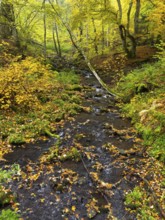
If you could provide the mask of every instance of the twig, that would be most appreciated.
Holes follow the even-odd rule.
[[[98,188],[96,183],[91,176],[89,171],[80,153],[80,158],[85,169],[90,179],[91,179],[95,186],[98,192],[100,192],[106,202],[109,206],[109,210],[108,208],[109,212],[110,215],[112,220],[114,219],[112,214],[112,210],[110,208],[111,205],[107,197],[104,192],[100,189]]]

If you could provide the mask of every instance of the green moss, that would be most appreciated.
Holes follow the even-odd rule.
[[[165,162],[165,113],[164,109],[165,99],[165,88],[164,86],[165,78],[164,57],[161,57],[160,60],[154,63],[145,65],[141,68],[133,71],[126,76],[124,76],[115,88],[115,92],[117,92],[120,97],[121,104],[123,112],[126,116],[132,119],[132,122],[135,126],[137,130],[142,136],[144,140],[144,144],[150,146],[149,151],[150,154],[160,160]]]
[[[0,206],[2,207],[6,205],[9,205],[11,202],[11,198],[13,201],[13,196],[11,191],[5,189],[4,187],[0,186]]]
[[[134,188],[133,191],[126,194],[125,201],[125,205],[127,206],[127,210],[128,210],[137,214],[137,215],[136,219],[139,220],[143,219],[146,220],[153,220],[158,218],[156,217],[158,217],[156,208],[152,205],[152,198],[148,196],[148,195],[144,189],[139,186],[138,186]]]
[[[47,69],[46,72],[48,77],[45,79],[45,83],[41,88],[37,88],[33,91],[41,102],[36,108],[27,109],[27,111],[18,111],[15,108],[15,112],[11,111],[6,113],[4,110],[0,110],[0,115],[4,115],[0,119],[0,130],[1,138],[5,139],[11,144],[21,144],[34,138],[45,135],[46,136],[54,136],[56,129],[56,124],[65,119],[69,116],[73,116],[80,112],[82,107],[80,106],[81,100],[79,89],[74,89],[79,87],[79,76],[72,72],[71,71],[58,73],[56,72],[53,73]],[[34,74],[37,79],[42,81],[42,75],[38,75]],[[31,80],[34,84],[34,79],[29,79],[28,77],[30,87]]]
[[[62,161],[69,160],[73,160],[78,162],[79,160],[80,162],[80,154],[78,150],[76,150],[78,149],[74,147],[72,148],[65,154],[61,155],[59,159]]]
[[[18,220],[20,218],[19,214],[18,214],[15,212],[9,209],[5,210],[2,210],[0,217],[0,220]]]
[[[25,143],[25,139],[23,135],[24,134],[18,134],[17,133],[9,135],[8,140],[9,143],[12,144],[19,145],[20,144],[24,144]]]
[[[125,202],[126,206],[127,206],[132,209],[135,209],[141,206],[142,206],[142,200],[143,194],[140,189],[139,187],[135,187],[134,190],[126,195],[126,199]]]

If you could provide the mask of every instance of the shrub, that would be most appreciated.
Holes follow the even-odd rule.
[[[164,108],[165,104],[165,89],[164,85],[165,79],[165,50],[160,46],[160,51],[156,57],[160,59],[151,65],[152,64],[145,64],[141,69],[136,69],[127,75],[123,77],[119,83],[116,88],[122,102],[123,102],[122,107],[123,111],[126,116],[131,118],[137,129],[139,133],[141,133],[144,140],[144,144],[150,146],[149,151],[152,156],[154,156],[164,162],[165,162],[165,112]]]
[[[34,109],[41,108],[41,104],[50,100],[55,93],[57,93],[59,86],[55,77],[57,74],[50,71],[48,67],[46,67],[38,61],[33,58],[29,57],[27,59],[20,62],[14,62],[9,65],[9,67],[6,67],[0,70],[0,82],[1,86],[0,91],[0,109],[11,109],[17,111],[30,111]]]
[[[2,212],[0,216],[0,220],[18,220],[19,219],[19,215],[13,211],[9,209],[5,210],[2,210]]]
[[[49,66],[45,66],[39,61],[31,57],[27,57],[26,59],[19,62],[15,60],[8,65],[0,69],[0,84],[2,85],[0,88],[0,113],[4,116],[0,118],[0,135],[3,140],[7,139],[10,144],[21,144],[30,139],[37,137],[41,135],[52,136],[56,129],[56,124],[67,117],[77,114],[81,109],[80,102],[81,104],[80,93],[81,88],[79,85],[79,77],[72,72],[65,73],[65,72],[58,73],[50,70]]]

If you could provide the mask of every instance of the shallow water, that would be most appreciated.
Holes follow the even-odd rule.
[[[57,140],[52,138],[46,141],[42,141],[32,144],[28,144],[24,146],[16,147],[13,152],[5,156],[6,164],[18,163],[26,174],[27,172],[27,166],[31,166],[34,175],[41,171],[39,178],[35,181],[30,183],[20,179],[10,183],[10,188],[17,193],[17,199],[20,204],[19,209],[23,219],[37,220],[84,219],[89,219],[87,212],[87,205],[94,197],[97,201],[98,207],[102,207],[107,204],[107,199],[111,205],[113,216],[120,220],[136,220],[135,216],[128,213],[125,209],[123,192],[133,187],[136,182],[127,182],[123,177],[126,164],[122,161],[118,161],[113,152],[111,153],[104,148],[103,146],[109,143],[121,150],[127,150],[133,148],[135,134],[129,131],[130,138],[125,138],[127,132],[131,127],[130,121],[121,117],[118,110],[115,106],[115,101],[99,84],[91,74],[84,72],[82,78],[82,83],[84,86],[85,99],[83,105],[91,108],[91,112],[82,112],[76,116],[74,121],[68,121],[63,128],[59,130],[59,135],[61,139],[61,144],[60,148],[69,148],[74,145],[76,135],[83,134],[83,138],[77,141],[83,146],[83,152],[82,156],[86,169],[82,161],[76,162],[69,160],[59,164],[50,165],[54,168],[50,172],[46,164],[42,165],[42,171],[38,160],[40,156],[46,152]],[[102,194],[98,188],[97,183],[92,180],[89,173],[97,171],[99,175],[99,180],[108,183],[112,184],[112,189],[106,190],[104,188]],[[61,176],[65,168],[77,173],[79,179],[71,184],[65,183]],[[102,208],[100,212],[94,212],[92,220],[102,220],[107,219],[107,211]],[[63,184],[62,189],[58,190],[56,187],[57,184]],[[99,163],[102,167],[98,172],[95,167]],[[70,211],[73,206],[77,207],[75,211]],[[120,133],[120,130],[125,130],[124,134]],[[84,155],[90,155],[89,158]]]

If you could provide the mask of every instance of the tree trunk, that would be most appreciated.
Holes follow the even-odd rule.
[[[125,25],[119,25],[119,29],[120,35],[122,42],[123,48],[126,54],[128,55],[129,53],[129,51],[127,47],[127,35],[126,30],[124,26]]]
[[[83,27],[82,22],[79,27],[79,31],[80,39],[79,38],[80,44],[82,42],[83,34]]]
[[[102,18],[102,56],[104,54],[104,50],[105,42],[105,38],[104,27],[104,23]]]
[[[118,24],[121,25],[122,21],[122,8],[121,1],[119,0],[117,0],[117,2],[119,10],[119,15]]]
[[[130,41],[131,45],[131,47],[129,51],[128,56],[130,58],[135,58],[136,56],[136,48],[137,44],[134,36],[129,33],[127,35]]]
[[[43,50],[44,55],[44,59],[48,58],[47,57],[47,33],[46,18],[46,13],[45,2],[46,0],[43,1],[43,6],[44,12],[43,16],[44,30],[44,52]]]
[[[127,14],[127,30],[129,34],[130,32],[129,33],[130,24],[130,17],[133,3],[133,0],[131,0],[129,4],[129,6]]]
[[[123,48],[125,52],[126,53],[128,58],[132,58],[136,57],[136,40],[134,36],[130,33],[130,21],[131,13],[133,2],[133,0],[130,0],[129,7],[127,13],[127,22],[126,29],[124,25],[120,24],[119,27],[119,31],[122,42]],[[120,10],[121,4],[120,0],[116,0],[118,1],[118,5],[120,13],[120,20],[122,17],[122,7]]]
[[[63,25],[66,29],[70,37],[72,43],[82,57],[86,62],[86,63],[91,71],[98,81],[102,86],[110,95],[115,97],[116,95],[111,92],[109,88],[101,79],[98,75],[94,68],[92,66],[89,60],[85,54],[82,48],[78,45],[74,39],[74,37],[70,28],[68,25],[63,19],[54,6],[50,0],[49,1],[49,2],[51,5],[54,11],[58,17],[61,21]]]
[[[0,4],[0,17],[2,17],[4,23],[0,24],[0,36],[2,39],[6,39],[13,38],[13,39],[18,47],[19,45],[20,47],[18,33],[16,26],[15,21],[14,9],[12,3],[6,3],[6,2],[2,0]]]
[[[55,24],[55,30],[57,42],[58,50],[58,56],[61,57],[62,55],[61,50],[61,46],[58,32],[58,27],[56,23]]]
[[[95,37],[94,38],[94,47],[96,54],[98,54],[98,50],[97,41],[97,32],[94,18],[92,18],[93,29]]]
[[[110,26],[108,24],[107,33],[106,41],[106,45],[109,49],[110,43],[109,38],[110,30]]]
[[[139,33],[139,18],[140,12],[141,4],[140,0],[136,0],[136,9],[134,19],[134,33],[135,35]]]
[[[54,44],[54,48],[56,52],[57,56],[58,55],[58,51],[57,44],[55,36],[54,26],[53,28],[52,31],[53,40]]]
[[[122,42],[123,48],[125,52],[126,53],[128,58],[132,58],[136,57],[136,41],[134,37],[129,33],[124,26],[125,25],[120,25],[119,27],[120,35]],[[129,42],[131,45],[129,50],[128,43],[128,38],[130,42]]]
[[[133,0],[130,0],[129,6],[127,14],[127,36],[129,40],[131,45],[130,48],[129,50],[128,48],[128,54],[127,54],[129,58],[133,58],[136,57],[136,41],[134,36],[130,34],[130,22],[131,12],[133,4]]]

